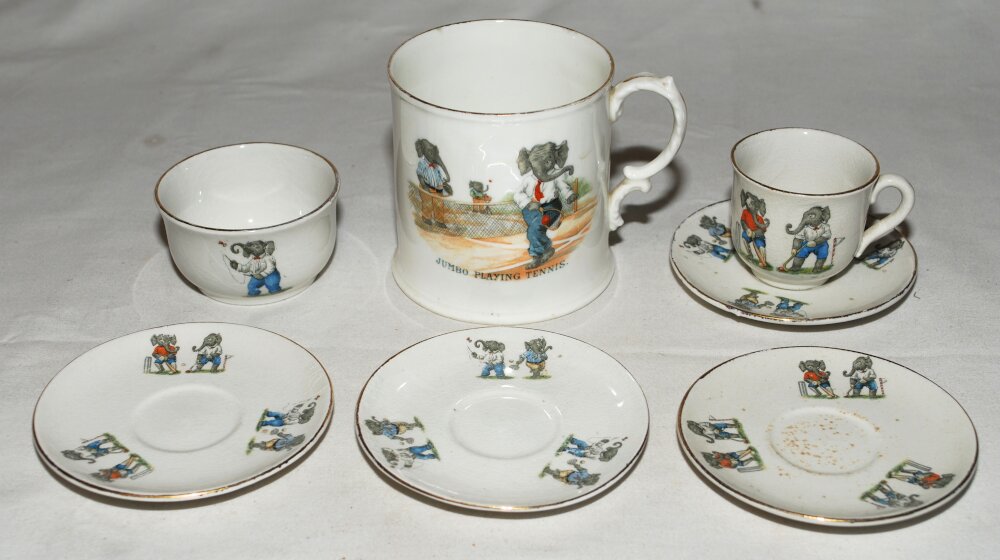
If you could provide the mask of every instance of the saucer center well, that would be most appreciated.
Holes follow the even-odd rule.
[[[207,448],[225,439],[238,427],[241,416],[241,405],[233,395],[216,387],[197,385],[183,385],[156,392],[139,403],[134,410],[132,420],[137,437],[148,446],[164,451],[177,452],[189,452]]]
[[[450,423],[451,434],[460,445],[476,455],[500,459],[514,459],[533,455],[550,447],[554,447],[561,423],[561,414],[557,406],[547,401],[545,397],[510,387],[481,392],[464,397],[454,405]]]
[[[875,460],[878,454],[877,428],[867,419],[857,414],[828,407],[809,407],[790,411],[778,417],[769,427],[771,445],[775,451],[790,463],[809,472],[819,474],[847,474],[863,470]]]

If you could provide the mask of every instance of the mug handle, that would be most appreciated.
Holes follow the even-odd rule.
[[[674,119],[672,134],[666,146],[656,158],[641,166],[628,165],[624,169],[625,178],[610,192],[608,210],[610,231],[614,231],[624,223],[621,213],[622,200],[630,193],[637,190],[648,192],[651,187],[650,177],[665,168],[673,159],[681,145],[685,134],[687,118],[686,106],[681,94],[675,85],[673,78],[669,76],[661,78],[648,73],[641,73],[630,77],[612,87],[609,96],[609,115],[613,123],[621,116],[623,101],[630,95],[638,91],[650,91],[665,97],[671,105]]]
[[[895,229],[906,217],[912,209],[914,202],[914,192],[910,183],[903,177],[893,174],[883,174],[878,179],[869,198],[869,204],[874,204],[880,192],[886,188],[894,188],[901,194],[901,200],[899,206],[887,216],[877,221],[863,232],[860,243],[854,257],[859,259],[869,245]]]

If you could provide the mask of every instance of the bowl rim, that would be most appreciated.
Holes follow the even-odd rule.
[[[340,177],[338,169],[330,160],[315,151],[295,145],[277,142],[259,141],[236,143],[213,147],[188,155],[171,166],[159,177],[154,188],[154,200],[162,215],[176,222],[190,227],[200,231],[225,232],[253,232],[280,228],[308,218],[318,213],[334,202],[339,194],[340,186]],[[181,218],[168,210],[160,198],[160,189],[164,180],[170,173],[183,164],[197,157],[213,151],[235,148],[245,146],[277,146],[285,148],[289,148],[310,154],[328,165],[333,172],[334,184],[329,196],[313,209],[303,215],[281,222],[264,226],[243,228],[218,228],[195,223]]]

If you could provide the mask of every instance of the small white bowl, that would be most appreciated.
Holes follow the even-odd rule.
[[[314,152],[294,146],[271,143],[246,143],[215,148],[189,157],[170,168],[157,183],[153,196],[163,218],[170,252],[177,267],[184,276],[210,298],[226,303],[251,305],[276,302],[295,295],[310,285],[332,257],[336,238],[336,197],[339,190],[339,175],[332,163]]]

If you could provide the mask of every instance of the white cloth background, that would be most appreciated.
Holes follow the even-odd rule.
[[[11,0],[0,4],[0,217],[2,300],[0,315],[0,423],[5,431],[0,489],[0,557],[138,558],[375,557],[498,558],[804,557],[984,558],[999,547],[998,449],[992,440],[1000,425],[997,370],[998,174],[1000,4],[988,1],[796,2],[790,0],[595,2],[257,2],[25,2]],[[538,326],[571,335],[608,351],[632,371],[647,393],[652,419],[649,446],[637,468],[621,485],[591,503],[561,513],[507,518],[459,512],[407,494],[375,474],[356,447],[351,423],[357,391],[375,368],[401,347],[466,325],[426,312],[402,295],[387,270],[394,247],[389,97],[384,64],[395,45],[437,24],[485,17],[537,19],[575,28],[603,42],[617,58],[617,81],[638,70],[673,74],[691,112],[687,139],[671,169],[655,177],[653,192],[627,199],[626,226],[613,236],[618,273],[608,292],[582,311]],[[755,513],[709,488],[683,460],[674,435],[676,409],[689,383],[720,361],[760,348],[801,344],[827,345],[862,350],[900,362],[931,377],[963,402],[983,439],[978,476],[964,496],[937,515],[899,527],[851,532],[808,528]],[[175,507],[129,505],[76,492],[49,474],[31,450],[30,418],[36,398],[48,380],[77,355],[108,339],[151,326],[198,320],[239,322],[281,332],[312,350],[333,374],[337,407],[330,432],[308,459],[275,480],[230,497]],[[687,295],[668,269],[668,243],[679,221],[698,208],[728,196],[730,145],[751,131],[792,124],[841,132],[874,149],[885,170],[907,176],[919,194],[907,228],[920,262],[915,291],[892,311],[858,323],[805,330],[761,326],[716,311]],[[272,306],[241,308],[211,302],[182,281],[171,265],[151,189],[161,173],[181,158],[210,147],[250,140],[278,141],[309,147],[335,161],[342,173],[339,243],[333,263],[314,286],[297,298]],[[615,130],[615,176],[628,160],[648,160],[665,140],[670,122],[663,100],[642,94],[630,99]],[[886,212],[897,202],[894,194],[879,201],[876,210]]]

